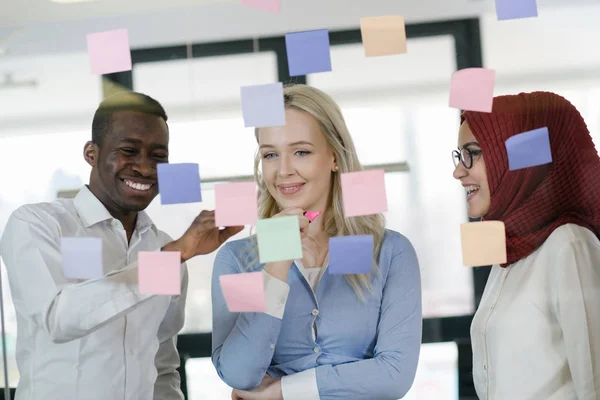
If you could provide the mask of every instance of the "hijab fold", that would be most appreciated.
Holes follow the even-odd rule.
[[[483,219],[503,221],[506,228],[507,262],[504,267],[530,255],[546,240],[555,229],[564,224],[573,223],[589,229],[600,238],[600,159],[593,143],[588,129],[581,115],[573,105],[561,96],[546,91],[495,97],[492,113],[465,111],[460,120],[468,123],[483,152],[491,198],[490,209]],[[509,170],[505,142],[509,137],[543,127],[548,127],[553,163],[513,171]]]

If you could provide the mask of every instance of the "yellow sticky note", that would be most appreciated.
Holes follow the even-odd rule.
[[[464,266],[483,266],[506,263],[507,258],[506,251],[505,226],[503,222],[499,221],[484,221],[482,222],[474,222],[461,225],[461,235],[463,262]]]
[[[365,17],[360,20],[362,39],[366,57],[373,57],[399,54],[403,54],[407,52],[405,20],[403,16],[381,16],[379,17]]]

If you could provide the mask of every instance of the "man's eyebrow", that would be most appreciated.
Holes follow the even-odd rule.
[[[130,143],[134,145],[142,145],[143,143],[141,140],[132,138],[124,138],[119,141],[119,143]],[[168,151],[168,147],[162,144],[153,144],[150,146],[154,149],[158,149],[161,150]]]

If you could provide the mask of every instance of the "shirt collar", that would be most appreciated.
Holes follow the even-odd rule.
[[[102,203],[89,189],[85,184],[76,196],[73,201],[74,206],[85,227],[87,228],[98,223],[108,220],[113,220],[114,218]],[[157,228],[145,211],[140,211],[137,216],[136,229],[138,232],[143,233],[152,228],[157,233]]]

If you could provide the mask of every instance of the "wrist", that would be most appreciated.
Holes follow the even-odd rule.
[[[167,244],[161,248],[161,251],[176,252],[180,252],[181,258],[181,263],[185,262],[190,258],[188,254],[184,251],[179,241],[175,240]]]

